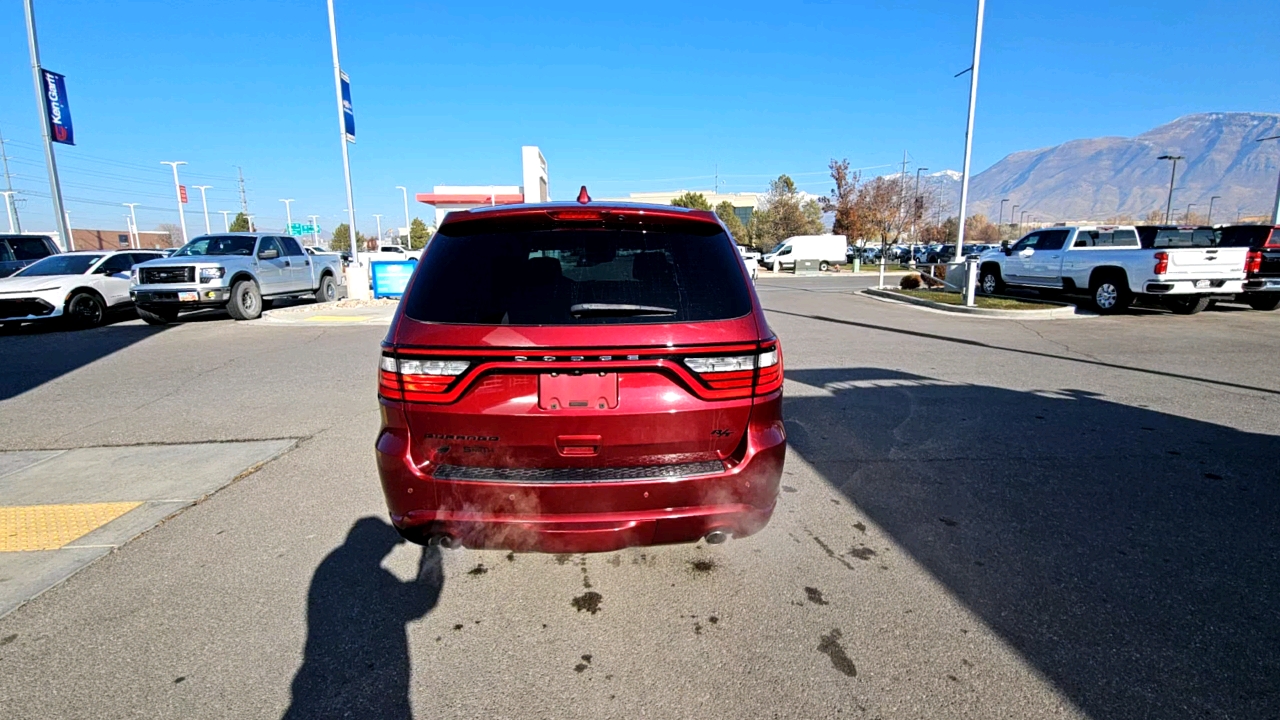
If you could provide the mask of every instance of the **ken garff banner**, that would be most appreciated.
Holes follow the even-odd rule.
[[[52,140],[63,144],[74,145],[74,134],[67,96],[64,75],[42,69],[45,88],[45,101]]]
[[[354,143],[356,139],[354,114],[351,96],[351,92],[349,76],[344,72],[340,73],[341,85],[342,108],[343,112],[344,128],[347,142]]]

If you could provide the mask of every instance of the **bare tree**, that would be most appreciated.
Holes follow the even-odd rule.
[[[165,247],[181,247],[183,243],[183,233],[181,227],[174,223],[162,223],[157,226],[158,231],[167,234],[167,238],[162,238],[161,241],[166,243]]]
[[[903,212],[902,184],[895,179],[878,177],[860,186],[857,196],[857,216],[869,231],[872,238],[880,241],[882,248],[898,242],[909,222],[910,214]]]

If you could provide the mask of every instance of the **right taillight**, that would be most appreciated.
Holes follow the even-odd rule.
[[[1163,251],[1155,253],[1156,264],[1154,268],[1154,273],[1157,275],[1162,275],[1167,273],[1169,264],[1169,257],[1168,253]]]
[[[1256,250],[1250,250],[1247,256],[1245,266],[1245,272],[1249,274],[1260,273],[1263,259],[1263,252]]]
[[[722,398],[732,398],[764,395],[775,391],[782,386],[782,362],[780,345],[775,340],[767,342],[760,351],[747,354],[685,358],[683,362],[687,368],[698,376],[710,389],[723,392]]]

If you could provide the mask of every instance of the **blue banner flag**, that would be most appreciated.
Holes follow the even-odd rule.
[[[74,145],[74,134],[65,85],[65,79],[63,75],[46,70],[42,70],[45,91],[44,96],[49,122],[49,130],[53,141],[64,144]]]
[[[354,143],[356,139],[354,114],[351,96],[350,78],[345,72],[340,73],[341,85],[341,90],[344,127],[347,142]]]

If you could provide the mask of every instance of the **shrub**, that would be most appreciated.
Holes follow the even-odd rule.
[[[900,288],[910,290],[919,289],[922,284],[921,276],[918,274],[911,274],[903,277],[900,282]]]

